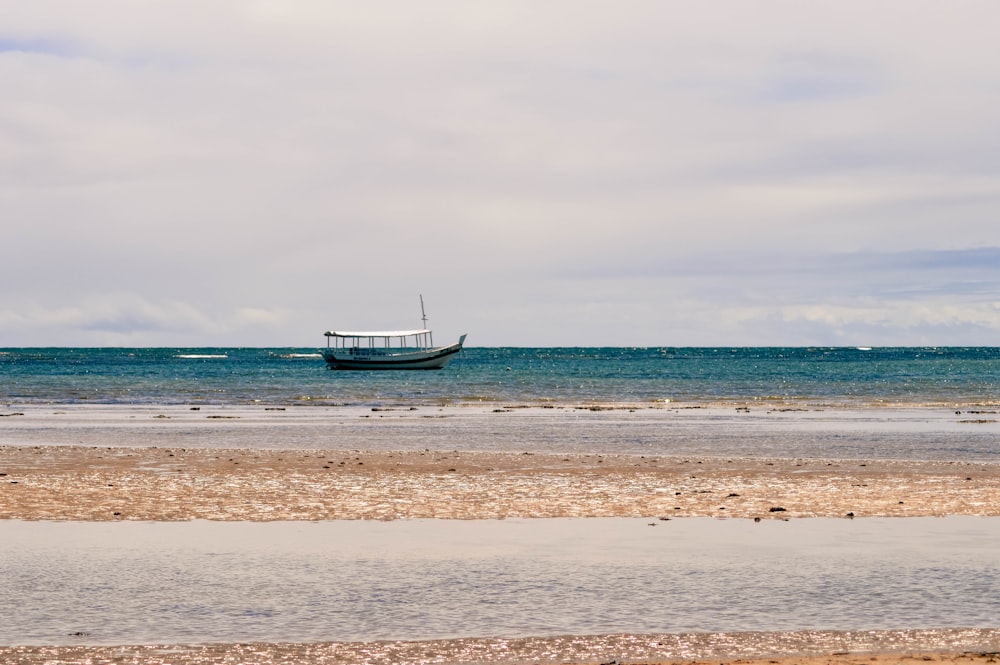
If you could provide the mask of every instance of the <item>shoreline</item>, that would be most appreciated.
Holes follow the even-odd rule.
[[[462,665],[531,663],[535,665],[825,665],[911,665],[922,662],[962,665],[996,663],[999,659],[1000,630],[947,629],[941,630],[771,633],[755,634],[727,633],[690,633],[686,634],[573,636],[542,638],[467,638],[404,642],[243,643],[119,645],[111,646],[0,646],[0,660],[11,665],[38,665],[58,663],[79,663],[129,665],[202,665],[225,663],[339,665],[396,665],[403,663]],[[930,649],[923,646],[929,637],[950,643],[947,649]]]
[[[1000,417],[1000,403],[991,400],[927,401],[889,400],[847,400],[841,401],[783,397],[674,400],[666,398],[653,400],[568,400],[544,397],[519,401],[494,398],[483,398],[463,400],[437,399],[391,399],[376,397],[361,401],[343,401],[331,398],[304,397],[296,400],[229,402],[196,401],[168,402],[33,401],[0,400],[0,417],[17,412],[33,411],[73,413],[161,412],[228,410],[240,412],[281,411],[304,413],[316,410],[335,410],[349,413],[373,411],[395,412],[444,410],[455,412],[488,413],[501,410],[578,411],[643,411],[704,412],[714,415],[750,409],[758,412],[787,413],[826,412],[899,412],[912,411],[953,413],[957,411]]]
[[[851,409],[659,407],[635,408],[628,406],[465,406],[403,407],[132,406],[95,404],[60,407],[37,406],[0,411],[0,446],[67,446],[210,449],[417,451],[441,450],[489,453],[590,454],[646,456],[861,460],[892,460],[1000,463],[995,441],[1000,434],[1000,418],[981,410],[967,411],[938,408]]]

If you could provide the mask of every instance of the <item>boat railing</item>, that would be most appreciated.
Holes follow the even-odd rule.
[[[422,331],[400,335],[354,335],[332,331],[327,333],[327,348],[358,349],[392,349],[398,351],[412,350],[417,351],[433,348],[432,340],[430,331]]]

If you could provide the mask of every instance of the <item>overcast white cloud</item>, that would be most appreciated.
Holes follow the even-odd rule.
[[[139,1],[0,0],[0,345],[320,345],[325,329],[418,326],[421,292],[440,340],[466,332],[474,345],[623,345],[1000,344],[1000,140],[1000,4],[988,0],[947,3],[912,1],[533,2]]]

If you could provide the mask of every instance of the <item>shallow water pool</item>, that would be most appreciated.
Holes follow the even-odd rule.
[[[0,644],[96,644],[264,641],[349,641],[578,634],[897,629],[1000,626],[1000,518],[949,517],[945,518],[753,520],[588,518],[487,521],[409,520],[405,521],[106,523],[0,521]]]

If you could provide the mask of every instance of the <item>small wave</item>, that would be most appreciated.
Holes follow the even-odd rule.
[[[284,359],[310,359],[323,358],[322,354],[318,353],[290,353],[286,354],[278,354],[277,357]]]
[[[229,355],[225,354],[178,354],[173,357],[181,359],[227,359]]]
[[[859,346],[855,348],[857,349],[855,350],[864,351],[871,351],[873,347],[863,346]]]

